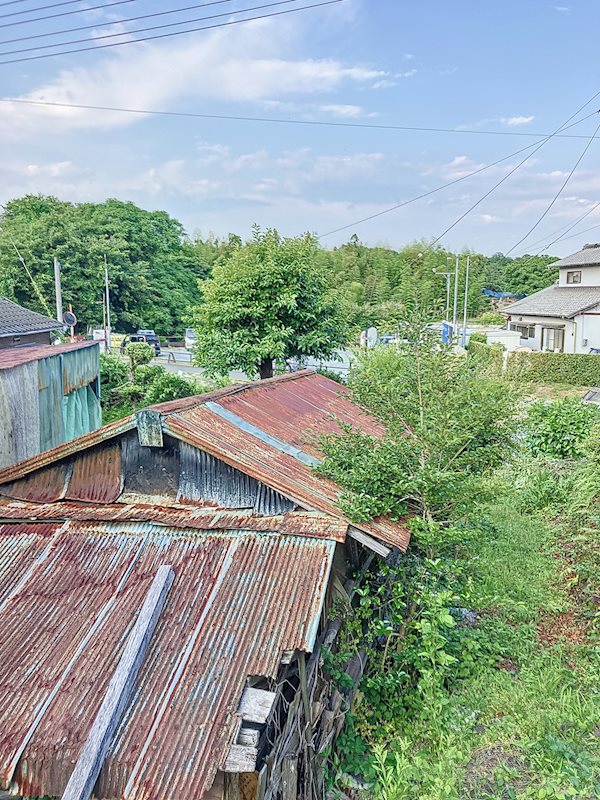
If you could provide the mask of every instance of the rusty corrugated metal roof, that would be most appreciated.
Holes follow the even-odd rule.
[[[33,361],[68,353],[86,348],[94,347],[99,350],[98,342],[88,341],[90,342],[71,343],[55,345],[26,345],[18,347],[0,348],[0,369],[7,369]]]
[[[248,676],[275,677],[285,650],[312,650],[336,543],[298,536],[276,536],[244,532],[192,533],[149,523],[110,523],[70,522],[63,526],[15,523],[0,526],[0,618],[0,650],[12,655],[0,662],[0,781],[6,789],[13,771],[17,791],[24,796],[61,795],[124,646],[126,636],[159,565],[172,564],[176,577],[137,680],[134,698],[113,741],[96,788],[97,797],[152,800],[186,797],[203,798],[225,758],[238,726],[236,711]]]
[[[155,522],[164,526],[201,531],[210,530],[246,530],[260,532],[276,532],[283,535],[296,535],[345,542],[347,523],[343,520],[313,512],[296,511],[275,515],[265,516],[253,513],[251,509],[242,510],[178,505],[169,507],[161,505],[140,503],[124,503],[92,505],[65,501],[45,503],[14,501],[0,501],[0,519],[4,520],[61,521],[76,520],[80,521],[133,522]]]

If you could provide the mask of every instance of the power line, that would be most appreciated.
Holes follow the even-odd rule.
[[[271,8],[292,3],[298,2],[298,0],[275,0],[275,2],[260,5],[252,7],[184,20],[136,29],[105,34],[94,37],[93,41],[98,41],[140,33],[144,33],[149,31],[162,30],[178,26],[191,24],[202,21],[217,19],[228,16],[232,14],[244,13]],[[19,54],[40,50],[44,50],[49,49],[88,42],[90,41],[89,37],[85,37],[64,42],[35,46],[8,51],[0,51],[0,56]],[[205,5],[211,5],[214,3],[208,3]]]
[[[568,232],[572,230],[597,209],[600,205],[600,201],[591,207],[573,222],[569,222],[557,229],[552,233],[538,239],[528,245],[528,247],[536,247],[543,243],[547,242],[550,237],[559,234],[556,238],[542,248],[543,249],[547,249],[557,242],[563,239]]]
[[[145,109],[59,102],[18,98],[0,98],[0,103],[7,103],[98,111],[125,113],[154,116],[167,116],[183,118],[213,119],[217,120],[251,122],[346,128],[370,129],[413,132],[432,132],[485,135],[520,136],[527,136],[544,137],[550,134],[521,133],[506,131],[496,131],[476,130],[470,131],[447,128],[351,122],[346,122],[323,120],[303,120],[287,118],[216,114],[196,112],[174,111]],[[556,138],[588,139],[589,137],[576,134],[557,134]]]
[[[195,32],[227,27],[253,21],[272,18],[297,12],[326,6],[345,1],[343,0],[324,0],[320,2],[295,8],[268,14],[258,15],[244,19],[231,21],[189,29],[184,31],[177,31],[139,38],[134,40],[122,42],[115,42],[96,46],[86,47],[52,53],[41,54],[22,58],[0,61],[0,65],[5,65],[43,59],[58,56],[128,45],[142,42],[167,38]]]
[[[541,143],[534,143],[512,153],[462,176],[412,198],[360,219],[322,234],[317,238],[323,238],[352,228],[392,212],[419,200],[423,199],[451,186],[485,171],[536,146]],[[589,117],[585,118],[562,128],[563,130],[567,130],[584,121]]]
[[[65,0],[62,2],[53,3],[29,9],[11,12],[7,14],[3,14],[0,18],[5,18],[17,16],[55,8],[82,2],[79,0]],[[4,5],[9,5],[12,3],[1,4]]]
[[[561,186],[556,193],[547,207],[535,223],[528,231],[505,255],[508,255],[526,240],[529,236],[540,224],[550,211],[567,185],[589,149],[596,135],[600,129],[600,122],[592,135]]]
[[[179,13],[199,8],[231,2],[233,0],[211,0],[211,2],[207,2],[170,10],[151,13],[114,21],[106,24],[108,26],[127,23],[138,20]],[[63,35],[69,33],[98,28],[98,22],[91,24],[52,32],[48,32],[5,40],[0,41],[0,45],[8,44],[18,42]],[[54,46],[60,46],[68,43],[58,43]]]
[[[21,20],[0,24],[0,28],[7,28],[32,23],[81,13],[85,13],[96,10],[103,10],[114,6],[127,4],[138,0],[114,0],[114,2],[100,4],[95,6],[91,6],[53,14],[45,15],[37,18]],[[0,20],[4,18],[14,16],[13,13],[8,15],[0,15]],[[51,8],[56,6],[46,6],[45,8]]]

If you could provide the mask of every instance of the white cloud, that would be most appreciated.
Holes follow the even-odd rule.
[[[31,177],[43,176],[58,177],[66,174],[72,170],[73,166],[72,161],[62,161],[43,165],[35,164],[28,164],[23,170],[26,176]]]
[[[533,114],[529,116],[514,116],[501,118],[500,121],[503,124],[510,127],[515,127],[527,125],[531,123],[535,118]]]
[[[501,221],[501,218],[493,214],[485,213],[486,214],[481,214],[477,216],[477,220],[478,219],[485,224],[489,224]]]
[[[325,113],[336,117],[347,118],[352,118],[367,117],[371,118],[377,116],[377,114],[372,112],[368,112],[363,108],[361,106],[349,104],[327,104],[319,106],[319,110]]]

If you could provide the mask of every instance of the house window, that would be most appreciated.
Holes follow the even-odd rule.
[[[568,271],[566,276],[566,280],[567,284],[581,284],[581,271]]]
[[[564,328],[542,328],[542,350],[553,352],[557,351],[559,352],[563,352],[564,346]]]
[[[521,339],[528,339],[535,338],[535,325],[529,325],[513,323],[510,323],[510,330],[519,332]]]

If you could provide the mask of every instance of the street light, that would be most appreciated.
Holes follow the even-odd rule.
[[[453,273],[451,272],[445,272],[439,271],[435,268],[431,270],[434,274],[444,276],[446,279],[446,306],[445,321],[448,322],[450,301],[450,280]]]

